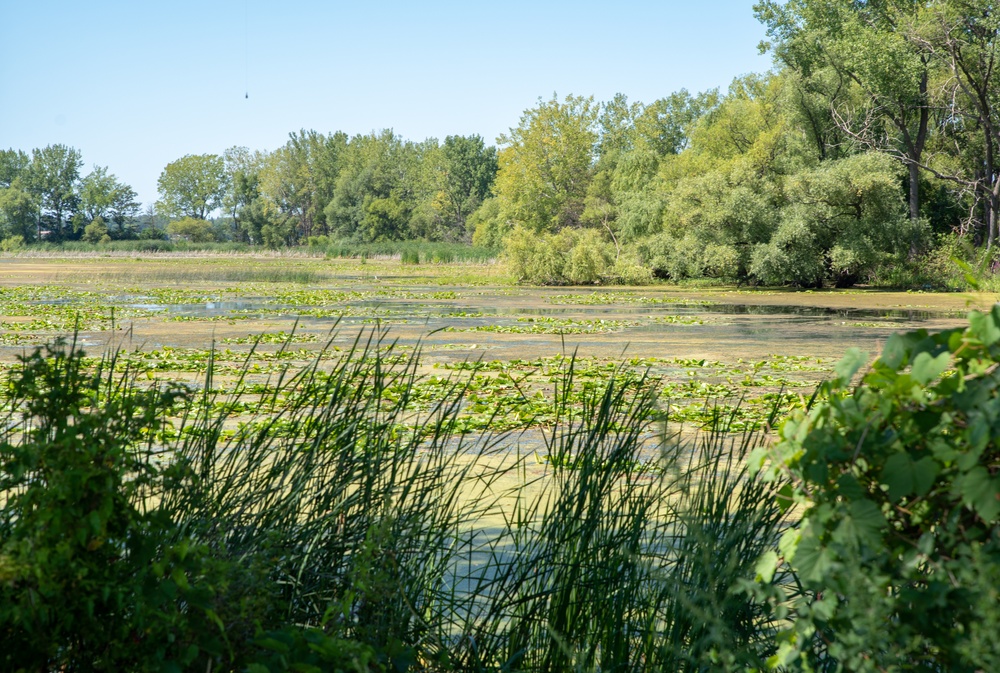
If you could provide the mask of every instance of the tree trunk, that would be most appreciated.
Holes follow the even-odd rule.
[[[919,166],[914,162],[909,162],[909,214],[911,222],[915,224],[919,218]],[[919,254],[919,232],[914,226],[910,244],[909,256],[912,261]]]

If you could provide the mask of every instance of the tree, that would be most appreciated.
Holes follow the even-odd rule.
[[[0,189],[11,187],[17,179],[25,174],[30,164],[30,158],[25,152],[18,150],[11,149],[7,150],[0,150]]]
[[[223,158],[217,155],[207,154],[205,155],[187,155],[167,165],[159,177],[157,184],[160,197],[157,207],[168,217],[186,217],[205,220],[209,214],[221,206],[226,188],[225,164]]]
[[[35,239],[38,214],[38,204],[31,194],[20,188],[15,182],[15,186],[0,189],[0,240],[20,235],[24,240],[30,241]]]
[[[944,111],[941,133],[948,137],[952,156],[942,162],[934,161],[925,166],[937,176],[972,192],[981,209],[980,229],[986,229],[982,240],[990,248],[1000,234],[1000,111],[995,97],[1000,78],[997,69],[1000,45],[1000,18],[992,4],[976,0],[947,0],[934,3],[929,12],[929,26],[919,36],[923,47],[946,64],[947,74],[940,92],[940,104]]]
[[[782,108],[783,84],[782,77],[749,75],[733,81],[725,98],[688,128],[688,147],[679,154],[669,154],[657,160],[657,173],[648,185],[659,191],[662,233],[658,234],[650,220],[658,214],[650,197],[624,202],[635,213],[623,212],[623,230],[656,235],[648,260],[657,273],[675,278],[710,276],[738,280],[748,277],[753,247],[769,240],[784,202],[783,179],[803,163]]]
[[[331,233],[365,242],[384,240],[401,240],[409,236],[409,225],[416,203],[417,176],[419,149],[412,143],[406,143],[390,129],[352,138],[343,156],[343,163],[337,182],[334,198],[325,210]]]
[[[347,135],[340,132],[329,135],[303,130],[296,134],[291,134],[285,145],[267,156],[260,170],[260,190],[270,203],[270,211],[277,216],[294,219],[292,239],[301,239],[311,235],[324,235],[328,230],[326,208],[333,199],[344,153],[348,144]]]
[[[920,18],[924,2],[911,0],[857,3],[846,0],[794,0],[781,4],[773,0],[765,0],[754,7],[758,18],[767,25],[769,34],[778,41],[773,47],[777,58],[795,70],[806,75],[827,65],[861,90],[865,100],[861,110],[836,104],[851,100],[842,96],[832,100],[834,116],[843,131],[868,148],[892,154],[907,166],[909,176],[909,215],[914,222],[920,217],[919,172],[928,136],[931,109],[929,91],[933,53],[920,38]]]
[[[442,147],[444,163],[444,172],[442,190],[449,215],[449,224],[463,236],[465,232],[467,218],[479,207],[489,194],[494,182],[498,168],[496,147],[486,147],[482,138],[478,135],[468,136],[447,136]]]
[[[78,215],[85,226],[99,219],[103,222],[108,234],[118,234],[113,237],[121,238],[126,224],[138,215],[140,207],[136,192],[128,185],[119,181],[115,175],[109,173],[106,167],[95,166],[93,171],[84,177],[79,183],[79,208]],[[117,232],[107,227],[109,221],[117,225]]]
[[[598,138],[596,126],[599,110],[592,98],[568,96],[562,103],[554,97],[548,101],[539,100],[538,106],[523,113],[519,126],[497,139],[503,147],[498,156],[498,171],[494,189],[499,200],[501,219],[509,223],[520,223],[534,231],[557,231],[561,228],[580,224],[589,182],[593,175]]]
[[[31,159],[24,151],[12,150],[0,150],[0,239],[6,239],[15,236],[20,236],[28,241],[34,239],[39,212],[38,199],[27,189],[28,169]]]
[[[39,237],[41,236],[42,217],[51,225],[51,238],[57,241],[64,240],[70,232],[65,228],[75,212],[79,202],[77,187],[80,169],[83,164],[79,150],[60,144],[56,144],[32,151],[32,159],[27,171],[25,183],[28,191],[36,197],[42,210],[37,225]]]
[[[197,243],[210,242],[215,240],[210,223],[203,219],[187,217],[182,219],[173,221],[167,225],[166,232],[170,237],[182,239]]]
[[[751,271],[760,280],[768,284],[791,283],[808,286],[821,286],[827,278],[839,287],[850,286],[862,279],[882,261],[905,256],[912,241],[920,241],[926,234],[920,221],[909,220],[900,189],[899,164],[885,154],[867,153],[824,162],[814,169],[801,171],[789,177],[786,194],[789,204],[782,209],[780,222],[768,241],[754,247]]]

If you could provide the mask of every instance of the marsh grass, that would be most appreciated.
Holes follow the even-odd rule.
[[[305,268],[294,265],[267,265],[255,266],[251,263],[240,264],[222,263],[220,264],[187,264],[180,267],[170,267],[146,266],[109,271],[98,274],[102,281],[124,285],[152,285],[156,286],[202,284],[249,284],[253,283],[274,284],[281,283],[305,285],[316,285],[326,278],[315,268]]]
[[[762,666],[770,651],[771,624],[763,608],[740,590],[760,553],[773,545],[782,523],[770,486],[748,478],[742,459],[761,434],[728,432],[723,406],[713,431],[688,440],[666,433],[652,386],[622,387],[615,378],[589,392],[579,413],[573,362],[553,385],[556,414],[543,439],[549,462],[543,477],[527,478],[529,456],[511,452],[519,436],[497,432],[473,436],[455,432],[469,380],[457,374],[446,382],[449,392],[414,419],[409,403],[418,383],[419,350],[393,359],[393,343],[382,330],[371,330],[337,359],[318,357],[309,367],[276,372],[263,395],[249,377],[254,351],[226,394],[215,393],[211,363],[200,393],[146,386],[111,351],[90,374],[72,344],[37,352],[12,374],[3,442],[0,535],[0,637],[8,644],[6,665],[51,670],[152,667],[153,660],[195,670],[240,670],[277,652],[288,667],[296,661],[289,634],[308,629],[354,663],[373,653],[363,669],[495,671],[695,670]],[[63,476],[25,458],[38,452],[52,457],[81,454],[87,467],[132,516],[119,527],[80,531],[65,522],[72,552],[64,562],[88,567],[88,589],[40,584],[35,571],[41,550],[24,546],[38,532],[19,525],[46,508],[88,508],[71,487],[46,501]],[[109,448],[130,460],[93,463],[86,456]],[[94,549],[114,550],[111,565],[89,562]],[[58,639],[68,629],[91,636],[71,646]],[[241,402],[251,396],[257,412],[246,419]],[[67,415],[63,402],[73,399],[77,412]],[[138,400],[146,415],[132,415]]]
[[[328,257],[349,258],[382,258],[399,259],[405,264],[467,262],[484,263],[496,260],[499,255],[499,250],[456,243],[417,241],[399,241],[397,242],[367,243],[335,242],[316,249],[324,251]]]

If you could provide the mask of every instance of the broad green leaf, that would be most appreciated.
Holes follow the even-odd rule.
[[[894,453],[886,462],[881,473],[881,482],[888,487],[888,498],[895,502],[911,493],[914,489],[914,478],[912,461],[909,455],[904,452]]]
[[[880,357],[881,362],[893,370],[897,370],[905,364],[908,354],[908,340],[903,334],[897,333],[889,337]]]
[[[864,497],[864,491],[857,479],[851,474],[845,473],[837,479],[839,493],[844,497],[850,499],[856,499]]]
[[[844,385],[848,384],[853,377],[868,359],[868,354],[855,347],[848,349],[843,358],[836,364],[834,369],[837,377]]]
[[[964,503],[979,514],[988,524],[995,521],[1000,510],[1000,480],[993,479],[985,467],[977,466],[955,481],[955,487],[959,489]]]
[[[825,578],[835,563],[834,553],[828,548],[821,544],[815,536],[810,536],[802,539],[797,548],[795,556],[795,564],[801,577],[808,582],[813,583],[823,582]]]
[[[791,484],[786,484],[777,492],[775,500],[782,513],[786,512],[794,503],[794,490]]]
[[[984,345],[989,346],[1000,340],[1000,330],[992,312],[987,315],[975,310],[970,312],[969,317],[969,333],[981,341]]]
[[[946,352],[942,353],[935,358],[928,353],[924,352],[917,355],[914,360],[911,372],[911,376],[918,384],[925,385],[940,375],[948,366],[950,359],[950,353]]]
[[[779,557],[775,551],[767,551],[758,560],[755,567],[756,581],[766,583],[770,583],[772,580],[779,563]]]
[[[936,460],[930,456],[926,456],[913,464],[913,478],[915,495],[921,497],[927,494],[931,489],[940,471],[940,466]]]
[[[885,519],[875,502],[865,499],[852,502],[849,507],[850,514],[858,533],[870,541],[876,541],[880,536],[882,530],[886,524]]]

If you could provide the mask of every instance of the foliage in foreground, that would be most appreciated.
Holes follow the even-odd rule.
[[[788,605],[779,593],[775,605],[790,618],[776,661],[795,669],[831,671],[975,671],[1000,669],[1000,649],[996,640],[1000,619],[997,585],[1000,570],[1000,306],[988,313],[971,312],[969,327],[930,334],[922,330],[890,337],[881,356],[854,387],[851,382],[866,357],[855,350],[839,364],[836,378],[820,386],[820,402],[787,420],[771,453],[770,475],[789,484],[784,494],[802,513],[801,521],[784,535],[778,552],[767,555],[758,570],[769,581],[778,567],[794,573],[799,591]],[[769,452],[761,449],[758,462]]]
[[[694,443],[663,440],[651,418],[653,396],[627,394],[613,382],[594,390],[579,421],[559,417],[544,438],[546,476],[501,487],[503,477],[523,475],[531,464],[512,448],[523,436],[455,437],[451,427],[463,398],[463,381],[452,380],[453,392],[415,424],[406,409],[417,357],[393,368],[374,338],[331,367],[281,373],[256,418],[241,418],[237,410],[255,387],[242,376],[226,399],[214,395],[211,368],[201,394],[182,388],[142,386],[113,353],[91,371],[77,348],[58,345],[28,355],[10,377],[0,457],[0,665],[5,670],[474,670],[700,670],[707,666],[759,667],[772,652],[768,606],[735,589],[761,553],[775,543],[782,519],[768,484],[747,479],[740,457],[757,441],[752,433],[732,441],[721,431]],[[572,367],[556,385],[557,403],[574,390]],[[650,461],[646,453],[659,436],[662,458]]]
[[[554,380],[555,416],[537,444],[528,433],[472,437],[454,432],[468,382],[456,377],[437,405],[415,420],[408,402],[417,384],[416,358],[394,358],[376,334],[329,367],[280,372],[266,388],[241,377],[226,398],[214,394],[210,367],[202,390],[143,386],[113,353],[91,370],[79,350],[56,345],[27,356],[9,378],[0,455],[0,663],[4,670],[442,670],[485,671],[658,670],[971,671],[997,669],[1000,487],[998,455],[1000,307],[987,314],[972,312],[968,329],[896,335],[857,386],[850,385],[865,358],[852,352],[804,413],[789,418],[772,448],[753,433],[727,434],[728,411],[720,407],[716,430],[690,442],[661,435],[651,386],[593,385],[579,410],[573,365]],[[746,474],[747,451],[754,466],[773,459],[760,478]],[[240,416],[241,402],[256,396],[256,416]],[[789,526],[782,510],[801,517]]]

